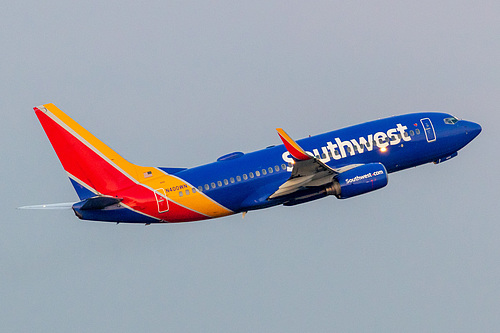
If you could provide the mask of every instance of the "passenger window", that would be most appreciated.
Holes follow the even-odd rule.
[[[256,171],[255,174],[258,178],[260,176],[260,172],[258,171]]]
[[[248,178],[247,174],[243,174],[243,180],[247,180]]]
[[[213,182],[212,181],[211,186],[214,190],[216,188],[216,184]]]
[[[192,192],[194,195],[197,191],[196,188],[192,188]]]
[[[179,192],[179,197],[182,197],[183,196],[183,192]]]
[[[231,184],[232,183],[236,182],[235,181],[235,180],[232,176],[230,179]]]
[[[241,181],[241,177],[238,175],[236,178],[236,179],[239,183]]]
[[[273,173],[273,169],[274,168],[270,167],[269,166],[268,171],[270,174]]]
[[[210,188],[208,184],[205,184],[204,188],[205,186],[205,190],[209,190]]]
[[[190,193],[189,189],[188,191],[187,189],[185,192],[186,195],[189,195]]]
[[[280,169],[278,165],[275,166],[275,171],[278,172],[280,171]],[[322,157],[325,158],[327,157]]]
[[[410,130],[410,136],[414,136],[414,131],[412,130]]]
[[[218,187],[221,187],[222,186],[222,182],[220,181],[217,182]]]
[[[286,170],[286,168],[287,168],[285,164],[282,164],[281,166],[282,170]]]
[[[250,172],[249,175],[250,178],[254,178],[254,176],[253,172]]]
[[[418,136],[420,134],[420,130],[418,129],[415,130],[415,131]]]
[[[203,190],[202,186],[199,186],[198,189],[199,192],[202,192]]]

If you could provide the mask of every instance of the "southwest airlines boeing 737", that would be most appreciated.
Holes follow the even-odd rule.
[[[33,108],[39,120],[80,199],[75,203],[28,206],[21,208],[72,208],[77,217],[84,220],[141,223],[145,224],[194,221],[225,216],[278,205],[292,206],[332,195],[340,199],[349,198],[379,189],[387,185],[390,173],[431,162],[440,163],[457,156],[457,152],[474,139],[482,131],[479,124],[459,119],[447,113],[425,112],[390,117],[361,124],[295,141],[281,128],[276,130],[283,143],[250,153],[234,152],[218,158],[216,162],[191,168],[146,167],[130,163],[52,104],[47,104]]]

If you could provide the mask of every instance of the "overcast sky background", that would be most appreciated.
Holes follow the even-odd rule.
[[[500,95],[500,5],[498,1],[254,1],[248,2],[218,1],[88,1],[11,1],[0,10],[0,95],[2,103],[1,139],[0,330],[6,332],[496,332],[500,330],[500,232],[498,196],[498,134]],[[280,207],[198,223],[147,226],[79,221],[71,211],[18,211],[17,206],[78,200],[31,107],[52,102],[133,163],[156,166],[189,167],[214,161],[218,156],[234,151],[250,152],[280,142],[274,128],[283,127],[295,139],[386,116],[436,109],[482,124],[483,133],[449,162],[437,166],[431,164],[389,175],[389,186],[368,195],[341,201],[333,197],[294,207]]]

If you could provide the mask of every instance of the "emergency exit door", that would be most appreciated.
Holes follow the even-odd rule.
[[[159,188],[154,191],[154,192],[156,199],[159,213],[163,213],[168,212],[169,208],[169,205],[165,189],[161,188]]]

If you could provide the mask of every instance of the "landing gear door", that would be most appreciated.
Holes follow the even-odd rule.
[[[156,199],[159,213],[163,213],[168,212],[169,208],[169,205],[165,189],[161,188],[154,190],[154,192]]]
[[[430,119],[429,118],[425,118],[420,120],[422,124],[426,136],[427,142],[431,142],[436,141],[436,137],[434,128]]]

